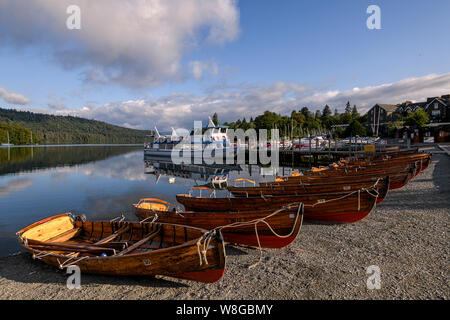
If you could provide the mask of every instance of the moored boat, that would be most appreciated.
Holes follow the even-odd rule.
[[[354,191],[360,190],[361,188],[369,189],[377,185],[379,178],[369,177],[364,177],[364,178],[341,182],[324,182],[316,183],[287,185],[281,184],[275,184],[250,187],[244,187],[231,186],[227,187],[228,191],[236,197],[248,197],[272,195],[276,195],[280,196],[285,195],[299,195],[304,194],[327,193]]]
[[[116,221],[97,221],[93,222],[85,221],[80,217],[75,217],[70,213],[64,213],[41,220],[21,230],[16,233],[22,246],[36,258],[48,264],[62,269],[75,264],[80,268],[81,272],[108,275],[115,275],[154,276],[158,275],[191,280],[208,283],[218,281],[222,276],[225,269],[225,257],[223,239],[219,230],[208,231],[203,229],[182,225],[158,223],[147,223]]]
[[[235,212],[217,212],[169,211],[169,203],[165,210],[160,210],[160,204],[164,203],[153,198],[152,202],[156,204],[154,208],[145,200],[133,205],[136,215],[140,221],[146,221],[150,219],[155,219],[160,222],[171,223],[188,225],[206,229],[212,229],[221,230],[225,241],[231,243],[252,246],[258,246],[270,248],[280,248],[286,246],[296,239],[302,223],[304,208],[302,203],[292,203],[277,210],[272,209]]]
[[[256,197],[240,198],[227,197],[223,198],[195,197],[190,194],[181,194],[177,195],[177,201],[184,205],[186,211],[205,212],[210,211],[212,207],[217,212],[244,212],[254,210],[258,210],[277,209],[290,203],[299,202],[303,203],[304,207],[304,222],[311,222],[334,223],[351,223],[360,220],[368,215],[372,210],[376,204],[381,202],[387,195],[389,188],[389,178],[384,179],[380,179],[379,183],[374,188],[347,192],[293,195],[274,196],[270,195]]]

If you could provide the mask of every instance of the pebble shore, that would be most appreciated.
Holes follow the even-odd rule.
[[[259,249],[227,245],[227,264],[225,274],[221,280],[210,285],[163,277],[149,278],[82,275],[80,289],[69,290],[66,285],[67,275],[62,271],[33,260],[29,254],[22,253],[0,259],[0,299],[114,299],[259,299],[449,299],[450,294],[449,241],[450,201],[450,157],[444,154],[434,155],[432,165],[402,189],[391,191],[383,202],[377,206],[369,216],[355,224],[333,225],[303,224],[297,239],[288,247],[281,249],[264,249],[262,262],[252,270],[247,268],[259,259]],[[374,265],[380,268],[381,289],[367,289],[367,268]]]

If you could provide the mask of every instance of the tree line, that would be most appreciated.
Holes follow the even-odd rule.
[[[280,137],[290,137],[297,138],[319,134],[332,134],[334,137],[361,136],[367,135],[366,128],[361,124],[367,121],[367,115],[361,116],[358,111],[356,105],[352,107],[348,100],[344,113],[339,113],[336,107],[333,114],[330,105],[325,105],[322,110],[318,110],[314,112],[310,111],[308,107],[304,107],[299,110],[293,110],[289,116],[284,116],[268,110],[254,118],[252,116],[248,121],[245,117],[229,123],[227,122],[223,123],[233,129],[241,129],[246,130],[252,128],[257,130],[262,129],[267,129],[270,133],[270,129],[278,129]],[[213,122],[218,123],[218,114],[213,114]]]
[[[35,113],[27,111],[19,111],[12,109],[0,109],[0,143],[7,143],[7,131],[9,132],[11,144],[29,144],[31,141],[31,130],[33,133],[33,143],[46,144],[99,144],[106,143],[110,144],[119,143],[143,143],[146,135],[149,131],[131,129],[109,124],[99,121],[70,116],[59,116]]]

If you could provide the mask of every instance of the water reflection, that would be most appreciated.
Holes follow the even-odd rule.
[[[6,180],[6,185],[2,186],[1,184],[0,186],[0,197],[4,197],[8,196],[12,193],[26,188],[32,184],[33,180],[29,178],[16,178],[18,179],[14,179],[7,181]]]
[[[22,147],[0,148],[0,175],[11,173],[26,172],[41,169],[65,166],[72,166],[95,161],[106,159],[113,156],[122,154],[142,148],[135,146],[67,146],[39,147],[31,146],[29,147]]]
[[[212,185],[214,177],[226,177],[229,184],[236,178],[248,178],[257,181],[272,179],[274,177],[261,175],[261,168],[253,165],[223,166],[199,165],[176,165],[165,159],[144,158],[142,148],[117,146],[73,147],[10,148],[9,159],[7,147],[0,149],[0,238],[3,244],[0,248],[0,256],[4,256],[20,250],[14,234],[17,230],[38,220],[59,213],[71,211],[76,214],[83,213],[90,219],[100,219],[109,220],[122,214],[129,220],[136,220],[131,205],[143,197],[156,197],[176,205],[176,194],[188,192],[191,187],[201,185]],[[287,174],[290,169],[280,168],[277,174]],[[225,190],[219,190],[217,196],[225,195]]]

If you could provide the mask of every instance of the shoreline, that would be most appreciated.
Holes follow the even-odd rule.
[[[78,146],[143,146],[143,142],[142,144],[65,144],[45,145],[22,145],[4,146],[0,146],[0,148],[13,148],[38,147],[59,147]]]
[[[0,259],[0,299],[114,299],[161,299],[165,300],[206,299],[294,300],[303,299],[450,299],[448,258],[450,253],[449,239],[450,191],[450,158],[444,154],[434,155],[432,164],[402,189],[390,191],[386,199],[378,205],[368,217],[354,224],[332,225],[304,224],[296,240],[287,247],[280,249],[264,249],[261,263],[251,270],[247,267],[259,260],[259,250],[254,248],[226,245],[227,265],[223,278],[214,284],[205,284],[165,277],[148,278],[132,277],[116,277],[82,274],[80,290],[69,290],[66,286],[67,275],[62,271],[32,259],[30,254],[22,253]],[[373,265],[379,266],[381,273],[381,289],[369,290],[366,285],[368,277],[367,268]]]

